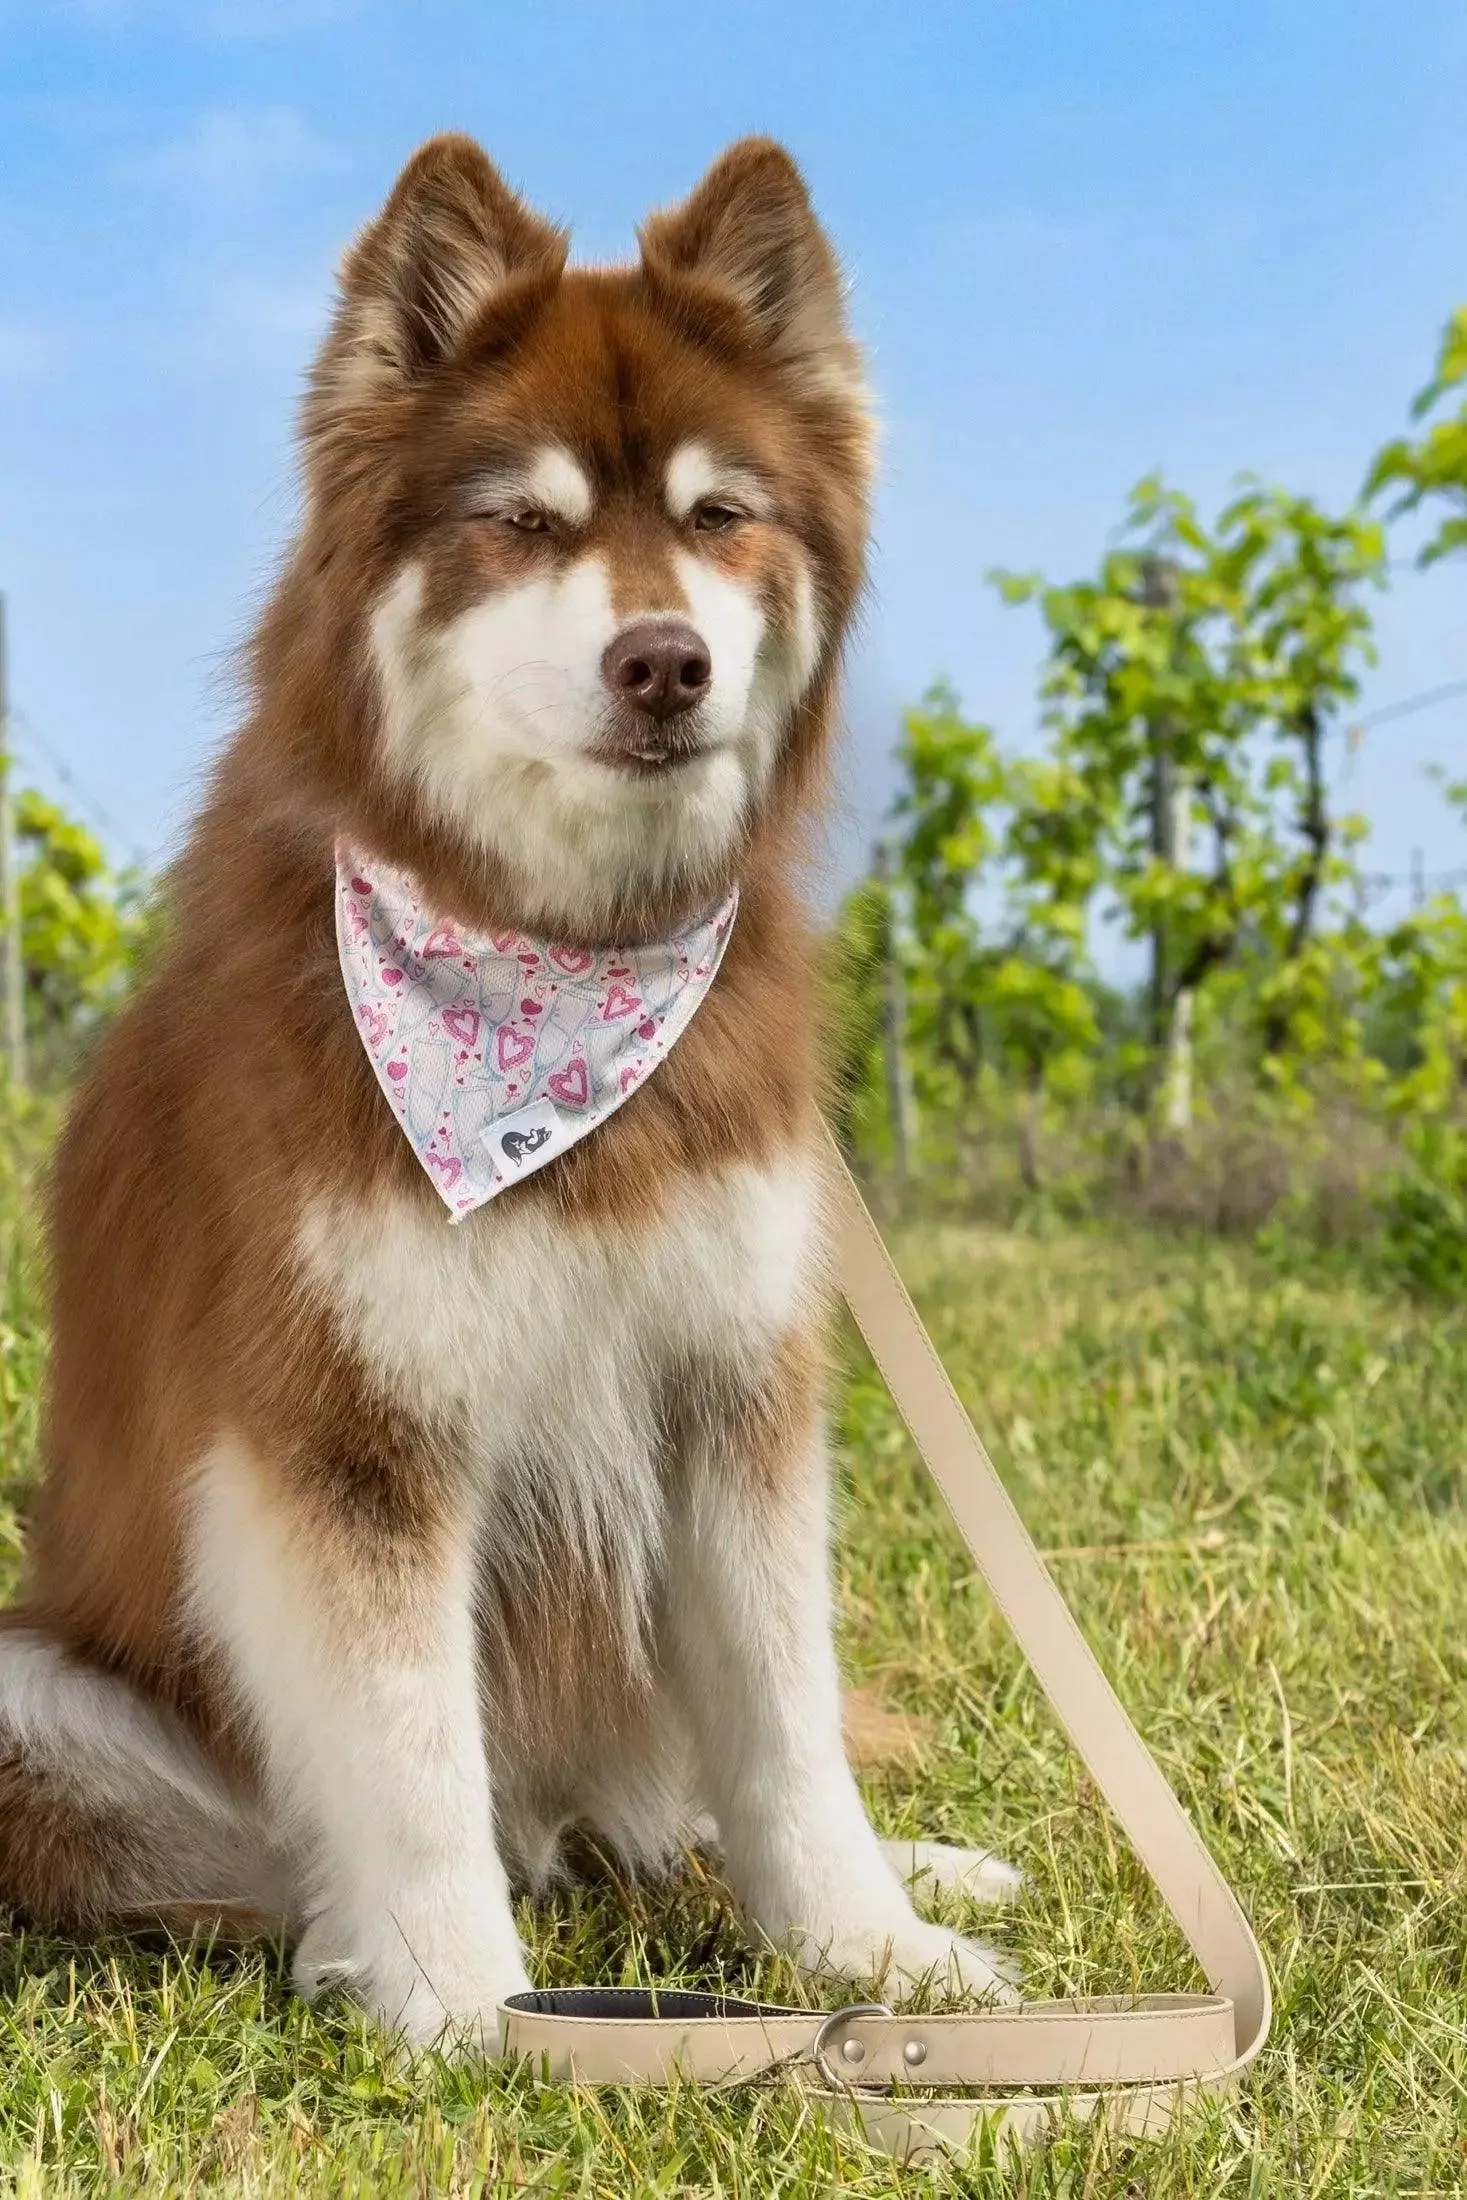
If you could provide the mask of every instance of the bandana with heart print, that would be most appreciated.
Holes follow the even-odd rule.
[[[347,994],[368,1058],[418,1159],[456,1221],[550,1161],[601,1123],[651,1074],[691,1021],[717,972],[737,909],[737,888],[715,912],[664,943],[601,951],[552,944],[514,932],[480,936],[444,922],[423,904],[409,876],[343,848],[337,854],[337,934]]]

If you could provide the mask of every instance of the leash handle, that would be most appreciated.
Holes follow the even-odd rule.
[[[1240,1905],[1125,1711],[1069,1610],[958,1397],[833,1137],[826,1133],[833,1164],[839,1273],[844,1296],[875,1363],[930,1474],[938,1485],[980,1573],[1076,1750],[1152,1878],[1213,1988],[1233,2003],[1238,2066],[1252,2060],[1266,2039],[1271,2017],[1271,1990],[1261,1951]]]

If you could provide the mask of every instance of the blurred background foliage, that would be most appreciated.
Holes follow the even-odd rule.
[[[1372,653],[1373,604],[1393,572],[1467,554],[1467,307],[1450,319],[1408,435],[1388,443],[1368,466],[1358,503],[1341,513],[1247,476],[1215,519],[1158,477],[1141,482],[1095,571],[1064,583],[998,571],[992,578],[1006,602],[1039,615],[1045,651],[1038,695],[1042,746],[1015,750],[937,681],[904,718],[898,750],[901,786],[869,875],[846,896],[830,945],[828,994],[842,1136],[891,1209],[965,1209],[1008,1221],[1139,1212],[1155,1222],[1247,1233],[1277,1245],[1365,1243],[1423,1292],[1461,1289],[1467,1262],[1467,869],[1418,886],[1410,916],[1385,928],[1370,921],[1364,820],[1336,808],[1332,792],[1363,729],[1350,716]],[[1440,795],[1467,818],[1467,786],[1440,774]],[[1395,530],[1411,527],[1415,547],[1390,559]]]

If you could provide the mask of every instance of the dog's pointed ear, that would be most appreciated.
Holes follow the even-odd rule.
[[[800,171],[784,149],[769,139],[753,137],[735,143],[720,157],[685,201],[652,216],[639,231],[644,269],[652,278],[669,277],[706,285],[736,305],[753,333],[783,362],[821,389],[857,398],[861,393],[860,357],[845,325],[845,288],[835,254],[813,210]]]
[[[448,359],[490,302],[510,289],[552,285],[564,267],[568,236],[535,214],[507,184],[475,141],[450,132],[429,140],[410,158],[379,216],[362,232],[342,263],[338,309],[314,371],[306,430],[366,401],[408,387]]]

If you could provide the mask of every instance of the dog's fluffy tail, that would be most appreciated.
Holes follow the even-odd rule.
[[[162,1927],[185,1932],[216,1923],[231,1932],[279,1931],[286,1924],[286,1874],[271,1847],[258,1806],[233,1788],[179,1722],[116,1676],[88,1665],[14,1611],[0,1623],[0,1899],[39,1924],[73,1930]]]

